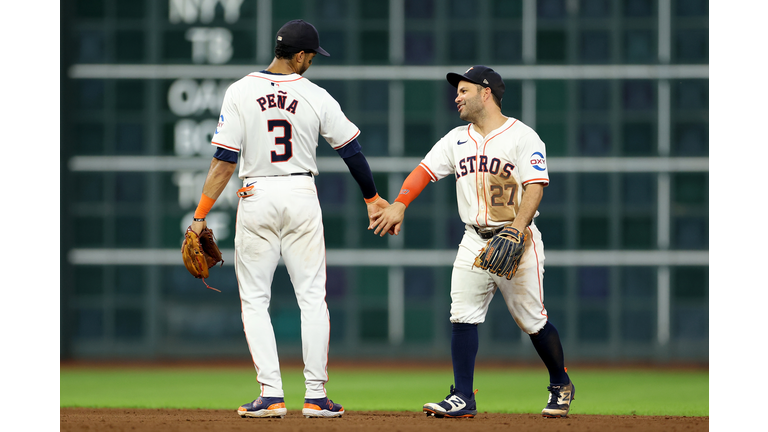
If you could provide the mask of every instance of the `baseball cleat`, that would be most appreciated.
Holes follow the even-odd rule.
[[[552,418],[566,418],[569,412],[571,402],[575,397],[575,387],[571,381],[566,385],[560,385],[556,386],[552,385],[548,386],[547,388],[550,393],[547,405],[542,411],[543,417]]]
[[[238,413],[242,418],[249,417],[254,418],[277,417],[282,418],[288,413],[284,402],[284,398],[280,397],[259,397],[259,398],[250,403],[243,405],[238,409]]]
[[[423,406],[423,411],[428,416],[433,416],[437,418],[473,418],[477,414],[475,398],[475,394],[477,390],[468,397],[459,392],[451,385],[449,394],[444,401],[437,403],[428,403]]]
[[[306,418],[328,418],[341,417],[345,412],[342,405],[334,403],[334,402],[326,397],[322,398],[310,399],[305,399],[305,401],[302,413]]]

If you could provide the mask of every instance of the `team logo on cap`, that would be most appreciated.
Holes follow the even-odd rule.
[[[530,162],[533,168],[539,171],[545,171],[546,169],[546,162],[544,157],[542,153],[538,152],[536,152],[531,155],[531,159]]]
[[[220,115],[220,119],[217,125],[217,127],[215,131],[215,134],[218,134],[223,126],[224,124],[224,119],[223,115]]]
[[[282,41],[282,36],[278,36],[277,39],[278,41]]]

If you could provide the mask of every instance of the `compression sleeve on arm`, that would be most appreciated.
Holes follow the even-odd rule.
[[[356,139],[351,142],[337,151],[348,167],[349,171],[360,187],[364,198],[367,202],[377,197],[377,191],[370,167],[365,157],[361,151],[360,145]]]
[[[432,178],[425,168],[420,165],[414,169],[404,181],[398,196],[395,201],[403,203],[407,207],[424,189],[432,179]]]

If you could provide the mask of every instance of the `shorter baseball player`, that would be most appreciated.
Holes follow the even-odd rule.
[[[456,103],[460,118],[470,123],[456,128],[441,138],[406,179],[395,202],[389,207],[375,214],[370,228],[382,236],[387,232],[399,234],[406,208],[428,184],[450,176],[455,179],[459,214],[465,225],[465,232],[454,263],[451,281],[451,352],[454,376],[449,395],[442,402],[424,404],[423,411],[438,418],[474,417],[477,412],[473,379],[478,343],[478,324],[483,323],[494,294],[500,291],[510,313],[519,327],[528,334],[538,354],[548,369],[550,379],[548,403],[541,413],[546,417],[567,417],[575,391],[564,364],[563,350],[557,330],[549,321],[543,302],[544,251],[541,234],[533,221],[545,187],[549,183],[545,146],[535,131],[517,119],[504,116],[500,109],[505,87],[500,75],[486,66],[473,66],[463,74],[448,73],[446,80],[457,89]]]

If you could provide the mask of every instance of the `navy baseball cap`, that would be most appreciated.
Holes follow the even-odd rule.
[[[462,75],[455,73],[447,73],[446,78],[452,86],[457,87],[460,81],[465,80],[491,89],[492,94],[496,96],[501,103],[505,90],[505,85],[500,75],[490,68],[482,65],[477,65],[472,67],[471,67]]]
[[[277,43],[281,43],[287,46],[300,50],[311,50],[328,57],[331,55],[319,46],[319,35],[315,27],[310,23],[300,19],[287,22],[279,29],[276,36]]]

